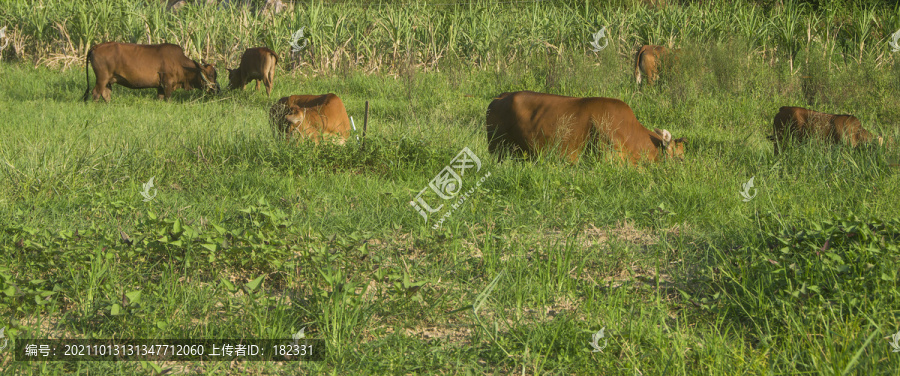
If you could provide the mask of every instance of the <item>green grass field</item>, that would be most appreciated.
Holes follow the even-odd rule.
[[[375,5],[374,24],[394,22],[389,14],[410,12],[409,25],[426,34],[428,15],[442,14],[449,26],[490,19],[485,9],[497,11],[497,24],[531,15],[566,32],[542,39],[552,46],[502,43],[511,34],[542,41],[538,34],[499,33],[486,42],[434,42],[444,61],[422,52],[406,58],[388,49],[369,51],[363,44],[346,53],[363,59],[327,58],[329,39],[314,40],[307,55],[291,56],[287,44],[295,24],[284,24],[274,46],[283,56],[272,97],[251,88],[209,96],[179,90],[169,102],[157,101],[155,90],[131,90],[114,85],[111,103],[81,103],[85,82],[82,49],[63,57],[37,47],[51,32],[36,32],[0,64],[0,324],[7,338],[287,338],[304,327],[307,338],[324,339],[326,355],[322,362],[14,362],[10,349],[0,352],[2,374],[427,374],[720,375],[763,374],[894,375],[900,367],[900,354],[892,352],[890,337],[900,329],[900,173],[896,146],[851,148],[811,142],[774,157],[768,136],[778,107],[791,105],[858,116],[870,132],[900,140],[900,54],[887,45],[900,14],[879,2],[853,9],[872,13],[876,31],[851,34],[862,27],[833,8],[791,7],[744,5],[739,14],[768,25],[761,39],[725,32],[735,11],[710,5],[674,5],[657,9],[626,2],[604,8],[594,1],[488,5],[481,8]],[[630,167],[589,154],[574,166],[552,155],[498,164],[486,149],[485,110],[497,93],[520,90],[617,98],[628,102],[645,128],[663,128],[689,140],[685,161]],[[371,107],[364,149],[352,137],[345,146],[284,143],[272,137],[266,113],[273,102],[284,95],[329,93],[339,94],[360,129],[366,100]],[[481,170],[462,179],[464,192],[475,186],[477,176],[491,175],[435,230],[409,203],[466,146],[481,159]],[[632,42],[671,43],[685,52],[655,86],[635,87]],[[629,23],[627,37],[611,32],[609,48],[593,53],[587,42],[601,20],[622,24],[647,17],[646,31]],[[297,5],[288,20],[329,19],[354,5]],[[33,31],[23,19],[28,2],[10,2],[0,19],[18,26],[14,39]],[[236,59],[224,33],[208,59],[233,67]],[[680,22],[707,22],[722,28],[693,28],[695,34],[668,36]],[[798,26],[779,38],[781,20],[797,11]],[[805,37],[808,17],[818,17],[823,37]],[[603,327],[603,351],[592,352],[591,338]],[[753,177],[755,197],[745,202],[741,186]],[[185,14],[219,14],[215,7],[188,7]],[[143,185],[152,178],[157,196],[144,202]],[[375,33],[373,46],[389,46],[392,37]],[[569,27],[567,15],[596,23]],[[268,44],[261,33],[240,44]],[[219,84],[227,85],[227,74],[220,69]]]

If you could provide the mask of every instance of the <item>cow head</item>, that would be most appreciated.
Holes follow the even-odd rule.
[[[289,110],[287,114],[285,115],[285,119],[292,125],[300,124],[304,121],[305,117],[305,113],[300,107],[296,105],[292,105]]]
[[[228,74],[229,82],[228,89],[230,90],[234,89],[239,88],[245,84],[242,79],[240,72],[240,68],[236,69],[228,69]]]
[[[680,160],[684,160],[684,148],[688,141],[684,137],[672,140],[672,136],[670,132],[666,130],[654,129],[654,133],[660,137],[661,141],[657,146],[658,148],[664,150],[666,155],[670,158]]]
[[[205,60],[201,60],[201,64],[197,64],[196,72],[198,73],[199,79],[198,86],[203,88],[205,91],[219,93],[220,91],[220,87],[217,81],[217,72],[214,64],[208,64]]]

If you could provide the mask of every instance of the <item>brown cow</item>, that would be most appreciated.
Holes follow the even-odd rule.
[[[658,77],[659,67],[672,57],[675,57],[678,50],[671,50],[662,46],[648,45],[643,45],[635,55],[635,76],[637,84],[642,84],[642,75],[647,75],[647,83],[652,84]]]
[[[229,89],[234,89],[238,88],[243,90],[244,86],[253,80],[256,80],[256,90],[259,90],[260,80],[264,83],[268,97],[271,93],[274,82],[274,68],[278,61],[277,53],[265,47],[247,49],[242,55],[240,65],[237,69],[228,69],[229,73]]]
[[[86,58],[86,78],[88,86],[82,100],[87,101],[90,90],[88,65],[92,65],[96,78],[96,84],[93,90],[93,100],[96,101],[101,97],[109,103],[112,83],[134,89],[147,88],[157,88],[158,98],[167,100],[178,87],[187,90],[195,88],[203,88],[207,91],[219,91],[219,86],[216,80],[216,71],[214,65],[205,63],[201,65],[185,56],[182,47],[171,44],[145,45],[111,42],[94,45],[89,51]]]
[[[634,164],[643,159],[654,161],[660,160],[661,152],[678,159],[683,159],[685,138],[673,140],[669,131],[656,129],[653,133],[639,123],[630,107],[620,100],[608,98],[576,98],[525,91],[502,94],[489,105],[486,118],[489,152],[498,155],[498,161],[514,149],[533,154],[549,147],[558,146],[563,154],[572,162],[576,161],[585,145],[591,143],[599,143],[611,146],[622,160],[627,160]]]
[[[270,118],[276,131],[289,138],[294,134],[307,138],[312,138],[317,144],[323,136],[332,136],[337,138],[337,144],[343,144],[350,134],[350,121],[343,103],[335,94],[330,93],[322,95],[294,95],[280,99],[270,108]]]
[[[819,138],[836,144],[847,143],[853,147],[876,140],[879,145],[883,145],[883,138],[874,136],[863,128],[859,119],[851,115],[837,115],[818,112],[803,108],[785,106],[780,108],[773,121],[774,134],[767,138],[774,142],[774,152],[777,156],[784,146],[785,139],[789,137],[797,142],[810,138]]]

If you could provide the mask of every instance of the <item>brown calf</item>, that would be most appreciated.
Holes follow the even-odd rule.
[[[643,45],[635,55],[635,77],[637,84],[642,84],[642,75],[647,76],[647,83],[652,84],[658,77],[658,73],[661,66],[671,59],[676,57],[678,50],[672,50],[661,46],[649,45]]]
[[[343,144],[350,134],[350,121],[342,101],[334,94],[329,93],[324,95],[294,95],[282,98],[274,104],[270,110],[270,118],[276,131],[288,138],[295,134],[301,137],[313,139],[317,144],[323,136],[336,137],[338,144]]]
[[[263,82],[268,96],[270,95],[274,82],[274,68],[278,61],[277,53],[265,47],[249,48],[243,53],[239,67],[236,69],[228,69],[229,73],[229,89],[241,89],[252,80],[256,80],[256,90],[258,90],[260,81]]]

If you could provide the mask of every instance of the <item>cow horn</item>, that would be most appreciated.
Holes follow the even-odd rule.
[[[206,83],[208,87],[214,87],[218,89],[217,85],[213,84],[207,77],[201,68],[200,74],[202,79],[205,83]]]
[[[662,139],[664,146],[668,144],[672,140],[672,136],[670,132],[664,129],[660,129],[656,128],[655,130],[654,128],[654,134],[655,133]]]

